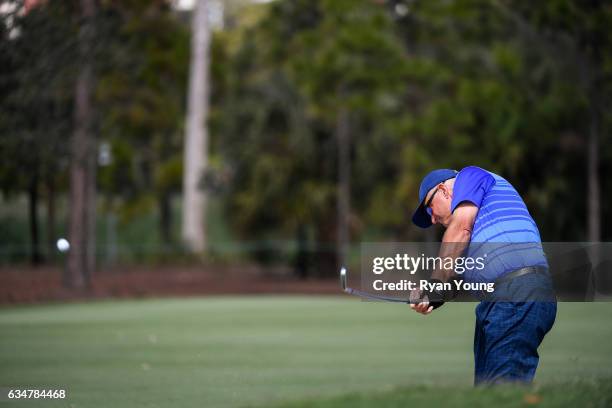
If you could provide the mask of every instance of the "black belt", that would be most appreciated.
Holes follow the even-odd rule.
[[[527,267],[521,268],[506,274],[497,279],[495,282],[496,285],[507,282],[518,277],[533,273],[539,273],[548,274],[548,268],[541,266],[533,266],[531,267]]]

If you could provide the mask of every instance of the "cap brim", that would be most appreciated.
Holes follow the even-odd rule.
[[[417,207],[412,217],[412,222],[417,226],[421,228],[427,228],[433,225],[431,221],[431,216],[427,212],[422,203]]]

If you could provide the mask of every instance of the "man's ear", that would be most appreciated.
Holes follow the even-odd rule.
[[[445,198],[447,198],[451,197],[451,193],[452,194],[449,188],[446,184],[443,184],[443,191]]]

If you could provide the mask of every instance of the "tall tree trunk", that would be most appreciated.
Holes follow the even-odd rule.
[[[116,228],[117,218],[112,210],[107,212],[105,219],[106,226],[106,230],[105,255],[105,262],[107,267],[114,265],[116,261],[117,257],[117,247]]]
[[[94,148],[92,129],[93,114],[92,109],[93,70],[90,52],[94,40],[93,21],[95,14],[95,0],[80,0],[81,22],[79,36],[80,70],[76,81],[75,94],[74,132],[71,144],[70,187],[70,202],[69,239],[71,246],[68,256],[63,283],[70,288],[82,288],[89,284],[92,264],[91,259],[91,244],[88,239],[92,236],[92,224],[91,217],[96,217],[92,212],[92,194],[91,189],[96,187],[91,185],[96,176],[91,173]]]
[[[297,277],[301,279],[305,279],[308,277],[310,257],[307,228],[305,224],[300,223],[297,228],[296,233],[297,251],[293,262],[294,266],[294,270]]]
[[[338,228],[337,225],[337,214],[331,209],[318,223],[315,228],[315,234],[316,246],[315,248],[316,254],[313,259],[313,266],[311,275],[315,277],[328,277],[335,276],[338,270],[337,237]]]
[[[86,267],[84,271],[84,276],[87,283],[91,282],[91,275],[95,272],[96,262],[96,215],[97,197],[96,190],[97,150],[97,145],[95,136],[90,130],[88,148],[86,204],[86,212],[85,216],[86,222],[86,229],[85,234],[86,244],[85,261]],[[90,128],[91,130],[92,113],[90,111]],[[92,109],[91,104],[89,109]]]
[[[47,249],[47,259],[52,262],[56,257],[56,253],[55,244],[57,239],[55,225],[56,225],[55,186],[53,181],[50,176],[47,181],[46,213],[46,229],[47,235],[46,239]]]
[[[31,250],[30,255],[32,265],[39,265],[42,261],[41,249],[39,235],[39,228],[38,209],[37,211],[39,197],[38,190],[38,177],[35,173],[31,179],[28,191],[29,200],[28,201],[29,208],[30,240]]]
[[[198,0],[193,13],[192,29],[191,53],[187,121],[184,149],[183,204],[182,237],[187,246],[194,252],[203,252],[206,248],[206,232],[205,227],[206,195],[201,186],[201,182],[207,167],[207,155],[208,143],[207,126],[209,83],[209,57],[210,31],[208,19],[208,0]]]
[[[159,210],[160,214],[160,229],[162,241],[166,247],[172,243],[172,238],[171,229],[172,223],[171,200],[171,195],[167,191],[163,191],[160,195],[158,199]]]
[[[599,117],[596,102],[591,97],[590,120],[590,125],[588,143],[588,155],[587,159],[588,183],[588,242],[599,242],[601,239],[601,223],[600,200],[600,184],[598,171],[599,167]]]
[[[350,196],[350,146],[349,119],[347,110],[343,107],[338,114],[336,126],[336,134],[338,146],[338,179],[337,202],[337,255],[338,267],[346,264],[347,258],[349,239]]]

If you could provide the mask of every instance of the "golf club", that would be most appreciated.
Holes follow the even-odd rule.
[[[347,268],[343,266],[340,270],[340,281],[342,290],[346,293],[352,295],[373,300],[377,300],[382,301],[398,303],[410,303],[410,299],[401,299],[372,294],[351,288],[347,286],[348,275]]]

